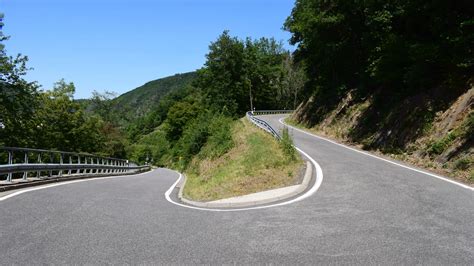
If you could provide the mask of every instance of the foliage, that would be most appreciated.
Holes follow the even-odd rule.
[[[182,89],[190,85],[196,76],[196,72],[188,72],[190,73],[179,74],[151,81],[112,100],[111,103],[111,108],[114,116],[110,118],[113,123],[123,126],[133,123],[136,119],[142,119],[147,120],[146,122],[154,123],[155,125],[160,124],[162,120],[156,123],[152,117],[145,118],[146,115],[159,107],[161,98],[173,91]]]
[[[391,91],[393,95],[406,95],[431,89],[443,82],[453,85],[469,77],[474,68],[474,18],[474,5],[469,1],[451,1],[447,0],[425,1],[362,1],[328,0],[298,0],[291,14],[285,22],[285,29],[293,33],[290,42],[299,46],[295,52],[297,61],[303,61],[313,85],[309,87],[310,92],[337,98],[349,88],[370,89],[382,88]]]
[[[466,170],[470,168],[473,163],[473,161],[469,158],[463,158],[456,160],[454,163],[454,168],[460,170]]]
[[[232,128],[233,120],[229,117],[219,114],[221,115],[214,116],[210,123],[208,128],[209,132],[209,136],[207,140],[206,144],[203,148],[200,153],[200,158],[208,158],[213,159],[217,158],[225,153],[233,147],[234,143],[232,139]]]
[[[282,131],[282,134],[280,142],[280,147],[282,150],[287,159],[291,161],[295,161],[297,157],[296,150],[293,144],[293,141],[289,133],[288,127],[284,127]]]
[[[198,71],[198,76],[193,85],[201,89],[206,103],[212,109],[225,112],[235,117],[239,117],[246,111],[250,110],[251,106],[257,109],[283,109],[289,107],[288,100],[294,92],[288,90],[288,69],[285,69],[285,62],[288,66],[289,52],[283,49],[282,44],[273,39],[262,38],[255,40],[248,38],[244,41],[230,36],[227,30],[214,42],[210,44],[205,66]]]
[[[297,174],[301,168],[303,161],[299,158],[293,161],[287,159],[277,141],[269,134],[261,130],[243,118],[232,122],[231,126],[231,136],[234,144],[232,148],[215,158],[210,158],[198,155],[193,160],[187,171],[187,181],[183,192],[185,197],[197,200],[203,200],[207,201],[236,196],[292,185],[297,184],[299,176]],[[203,150],[208,150],[208,145],[213,145],[208,141],[203,148]]]
[[[155,131],[142,137],[138,142],[131,145],[128,149],[128,157],[132,160],[139,163],[145,163],[148,156],[148,162],[153,164],[162,166],[166,165],[168,160],[167,156],[170,150],[170,145],[167,139],[165,133],[159,129]]]
[[[124,157],[126,143],[120,132],[109,123],[104,121],[100,115],[86,115],[83,106],[74,100],[75,87],[73,83],[68,83],[63,80],[58,81],[50,91],[40,91],[38,85],[34,82],[28,82],[23,78],[29,69],[27,65],[28,58],[19,54],[15,57],[7,56],[2,42],[0,54],[0,121],[3,125],[0,129],[0,146],[12,146],[83,152],[93,152],[109,156]],[[0,31],[0,41],[4,42],[7,38]],[[108,112],[104,109],[100,114],[105,116]],[[107,103],[101,99],[96,103]]]
[[[233,144],[231,134],[231,130],[230,126],[232,119],[221,114],[215,114],[211,112],[202,113],[202,114],[188,123],[181,137],[173,148],[172,154],[173,160],[177,163],[177,167],[183,169],[187,167],[195,155],[200,154],[200,157],[214,157],[219,156],[231,148]],[[204,145],[206,148],[203,149]]]
[[[452,132],[450,133],[449,133],[443,138],[435,142],[429,147],[428,152],[428,153],[433,154],[439,154],[443,153],[450,144],[456,139],[457,136],[458,135]]]

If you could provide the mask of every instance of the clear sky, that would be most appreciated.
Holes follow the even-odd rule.
[[[101,91],[108,90],[121,94],[154,79],[198,69],[203,65],[210,42],[215,40],[225,29],[229,30],[231,35],[243,38],[249,36],[254,38],[271,37],[283,41],[287,49],[294,50],[287,42],[291,34],[281,29],[294,4],[294,0],[104,0],[0,0],[0,12],[5,14],[3,33],[12,37],[5,43],[7,52],[10,56],[21,52],[29,57],[29,66],[34,68],[27,76],[27,80],[36,80],[46,89],[51,88],[54,82],[63,78],[76,84],[76,98],[88,98],[93,90]]]

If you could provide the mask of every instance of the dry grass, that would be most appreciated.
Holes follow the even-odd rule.
[[[198,155],[193,161],[189,171],[186,173],[188,178],[184,189],[184,196],[194,200],[207,201],[243,195],[256,192],[297,184],[300,178],[299,174],[304,165],[300,157],[295,161],[288,160],[283,153],[277,141],[272,137],[254,126],[244,118],[235,122],[233,126],[233,139],[235,144],[233,148],[221,157],[214,159],[199,159]]]
[[[379,150],[370,150],[370,152],[379,156],[389,159],[393,159],[401,161],[417,167],[423,168],[438,174],[451,177],[453,179],[472,185],[474,184],[474,168],[467,166],[467,169],[463,169],[457,165],[465,165],[463,164],[471,165],[474,160],[472,155],[465,156],[464,159],[469,162],[465,163],[460,163],[459,160],[452,162],[448,162],[444,164],[439,163],[426,156],[420,156],[415,152],[396,154],[385,153]],[[309,128],[291,119],[288,118],[284,121],[288,124],[307,131],[313,133],[358,149],[363,150],[363,144],[351,142],[347,137],[347,134],[337,134],[336,130],[329,128],[323,130],[318,127]]]

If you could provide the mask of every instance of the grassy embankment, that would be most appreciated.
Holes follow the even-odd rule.
[[[217,158],[203,158],[198,155],[193,159],[189,168],[186,172],[187,180],[183,193],[185,198],[202,201],[208,201],[237,196],[298,184],[304,165],[301,158],[291,146],[291,140],[288,139],[279,143],[273,137],[259,129],[244,118],[233,122],[232,129],[233,148]]]

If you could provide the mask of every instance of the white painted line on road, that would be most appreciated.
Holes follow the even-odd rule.
[[[398,166],[404,168],[436,178],[453,184],[470,190],[474,192],[474,187],[469,186],[441,176],[431,173],[418,169],[407,166],[390,160],[374,155],[367,152],[361,151],[351,147],[344,145],[323,137],[310,133],[306,131],[287,124],[282,120],[286,118],[279,118],[279,122],[284,125],[301,132],[314,137],[331,143],[350,150],[357,152],[361,154],[381,160]]]
[[[275,207],[282,206],[294,203],[302,200],[314,194],[318,190],[322,183],[323,178],[323,174],[322,170],[320,166],[316,161],[303,151],[295,146],[297,150],[309,159],[314,166],[316,170],[316,179],[314,184],[308,191],[301,195],[297,197],[290,200],[274,204],[253,207],[233,209],[225,209],[205,208],[192,206],[173,201],[170,197],[170,195],[173,191],[178,183],[179,183],[184,176],[180,173],[178,171],[179,177],[176,181],[165,193],[165,197],[167,201],[173,204],[183,207],[191,209],[207,211],[222,212],[226,212],[241,211],[263,209]]]
[[[133,177],[149,173],[150,172],[143,172],[145,173],[141,173],[134,175],[110,176],[106,177],[89,178],[70,181],[58,182],[58,183],[41,186],[23,189],[16,192],[14,192],[3,197],[0,197],[0,202],[5,200],[28,192],[40,190],[59,186],[77,183],[89,181],[102,180],[107,179],[111,179],[123,177]]]

